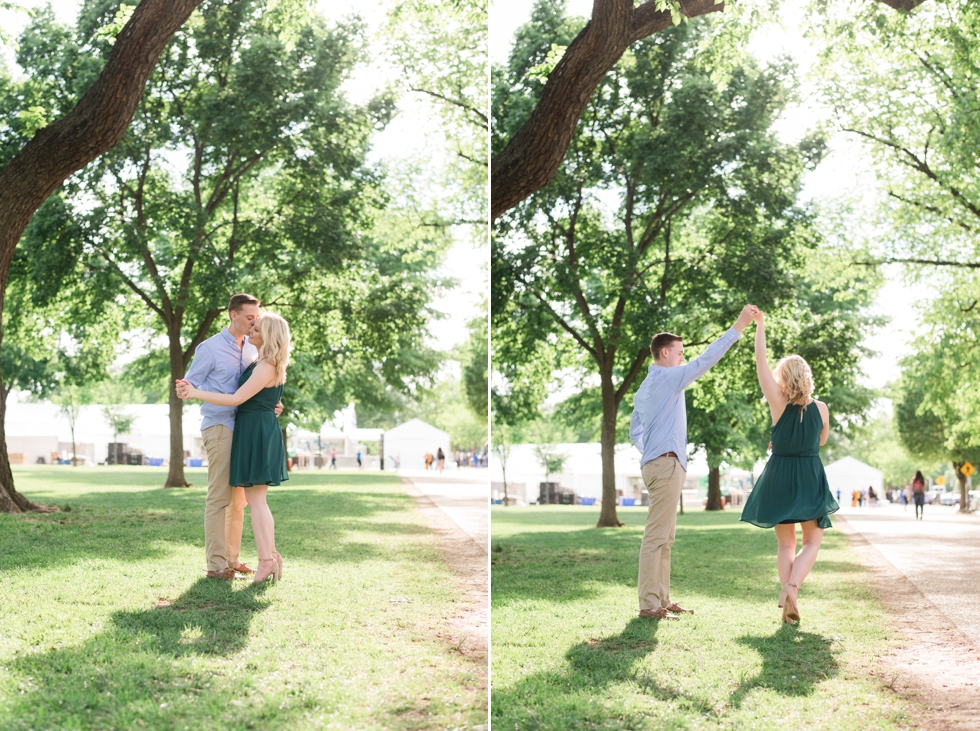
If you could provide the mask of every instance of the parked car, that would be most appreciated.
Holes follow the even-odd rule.
[[[934,489],[926,492],[925,497],[925,504],[935,504],[940,502],[942,496],[946,494],[944,490],[938,489]]]
[[[945,505],[958,505],[960,502],[960,494],[957,490],[956,492],[949,492],[943,493],[940,497],[940,504]]]

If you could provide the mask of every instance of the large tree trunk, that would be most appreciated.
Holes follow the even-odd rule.
[[[178,398],[174,384],[176,380],[184,377],[186,370],[180,340],[180,326],[169,328],[170,376],[168,401],[169,407],[170,433],[170,463],[168,475],[164,487],[191,487],[190,483],[186,480],[184,466],[183,427],[182,419],[183,415],[183,401]]]
[[[105,67],[96,82],[66,116],[39,130],[34,136],[0,173],[0,318],[2,314],[5,289],[15,248],[30,219],[51,193],[69,177],[117,143],[129,125],[142,95],[145,84],[167,43],[202,0],[142,0],[118,36]],[[11,472],[4,439],[0,443],[0,512],[16,512],[21,502],[34,506],[16,493]]]
[[[615,466],[614,462],[616,433],[616,422],[618,411],[618,403],[612,383],[612,372],[601,374],[602,407],[601,444],[602,479],[602,505],[597,527],[618,527],[624,525],[617,518],[617,499],[615,483]]]
[[[568,48],[548,79],[541,96],[529,119],[491,162],[491,207],[493,221],[548,183],[554,175],[564,158],[580,117],[601,80],[616,64],[630,44],[672,26],[670,12],[657,11],[653,0],[634,7],[634,0],[594,0],[592,18]],[[689,18],[723,10],[725,6],[712,0],[680,0],[681,13]],[[910,10],[925,0],[878,0],[896,9]]]
[[[9,391],[2,387],[2,371],[0,371],[0,445],[3,449],[0,449],[0,512],[7,513],[20,513],[36,511],[49,512],[57,511],[57,508],[38,505],[29,500],[15,490],[5,439],[5,402]]]
[[[709,467],[708,484],[708,492],[705,510],[713,511],[724,509],[720,488],[720,466]]]
[[[960,472],[965,462],[958,462],[953,465],[960,489],[960,503],[959,512],[965,513],[968,512],[969,506],[969,501],[967,485],[967,476]]]

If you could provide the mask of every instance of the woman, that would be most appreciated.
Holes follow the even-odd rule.
[[[916,519],[919,520],[924,516],[924,510],[926,485],[922,472],[917,470],[913,479],[911,488],[915,506]]]
[[[745,504],[740,520],[765,528],[774,528],[778,544],[777,567],[782,588],[777,605],[783,609],[783,622],[799,622],[798,590],[816,561],[824,529],[832,527],[828,515],[840,509],[830,490],[819,455],[819,447],[826,443],[829,432],[829,412],[826,405],[812,398],[813,384],[811,369],[803,358],[794,354],[781,359],[772,372],[767,361],[763,312],[758,312],[754,318],[757,323],[755,346],[757,374],[772,417],[771,435],[772,455]],[[797,555],[796,523],[802,528],[802,548]]]
[[[239,380],[239,389],[233,394],[221,394],[201,391],[182,379],[177,381],[178,396],[183,399],[196,398],[216,405],[237,406],[231,453],[230,482],[232,486],[244,488],[260,563],[253,581],[259,583],[271,577],[274,583],[282,576],[282,556],[275,549],[274,520],[266,501],[268,486],[276,486],[288,479],[283,438],[274,410],[281,397],[290,355],[290,332],[287,322],[277,314],[268,313],[262,315],[250,332],[249,341],[258,348],[258,359],[243,372]]]

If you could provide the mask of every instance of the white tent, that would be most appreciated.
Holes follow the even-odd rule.
[[[446,432],[418,419],[412,419],[384,433],[385,468],[394,469],[396,464],[402,469],[424,469],[424,454],[429,453],[435,456],[438,448],[442,448],[447,458],[446,463],[447,467],[454,464],[450,458],[450,437]]]
[[[5,425],[8,454],[16,454],[16,464],[35,464],[40,456],[47,463],[55,456],[61,459],[69,458],[71,449],[71,432],[67,418],[56,405],[49,402],[28,402],[11,399],[7,405]],[[169,406],[165,404],[130,404],[120,407],[135,418],[129,432],[118,436],[118,441],[139,450],[147,457],[170,460],[170,435]],[[79,457],[84,456],[90,464],[104,462],[108,454],[108,444],[113,441],[113,433],[100,405],[83,405],[80,410],[75,429],[76,448]],[[199,405],[184,405],[183,416],[183,430],[184,448],[192,458],[201,459],[205,457],[200,431],[201,420]]]
[[[825,468],[831,491],[836,498],[839,490],[842,499],[848,499],[853,490],[867,490],[869,486],[873,487],[878,495],[883,497],[883,473],[877,469],[852,457],[848,456],[829,464]]]

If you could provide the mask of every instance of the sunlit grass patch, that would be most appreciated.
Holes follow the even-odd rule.
[[[877,657],[896,641],[886,628],[884,612],[875,599],[870,578],[840,532],[827,530],[818,564],[800,594],[803,622],[797,627],[782,625],[776,603],[779,588],[773,534],[738,522],[738,513],[691,511],[678,518],[677,538],[672,553],[671,598],[697,611],[675,623],[638,619],[636,588],[638,556],[647,509],[621,509],[622,529],[595,529],[597,510],[579,507],[492,508],[492,703],[494,727],[509,729],[769,729],[792,727],[810,729],[903,729],[909,722],[911,709],[870,674]]]
[[[0,729],[169,729],[464,728],[486,721],[486,696],[479,669],[437,637],[434,629],[455,613],[453,579],[424,520],[397,478],[378,474],[294,473],[288,482],[270,490],[269,502],[276,519],[277,545],[287,564],[283,579],[277,586],[204,579],[203,522],[206,473],[189,470],[192,489],[161,489],[165,472],[151,468],[29,468],[14,468],[18,488],[36,502],[70,506],[70,512],[0,517]],[[247,514],[242,557],[255,566],[254,545]]]

